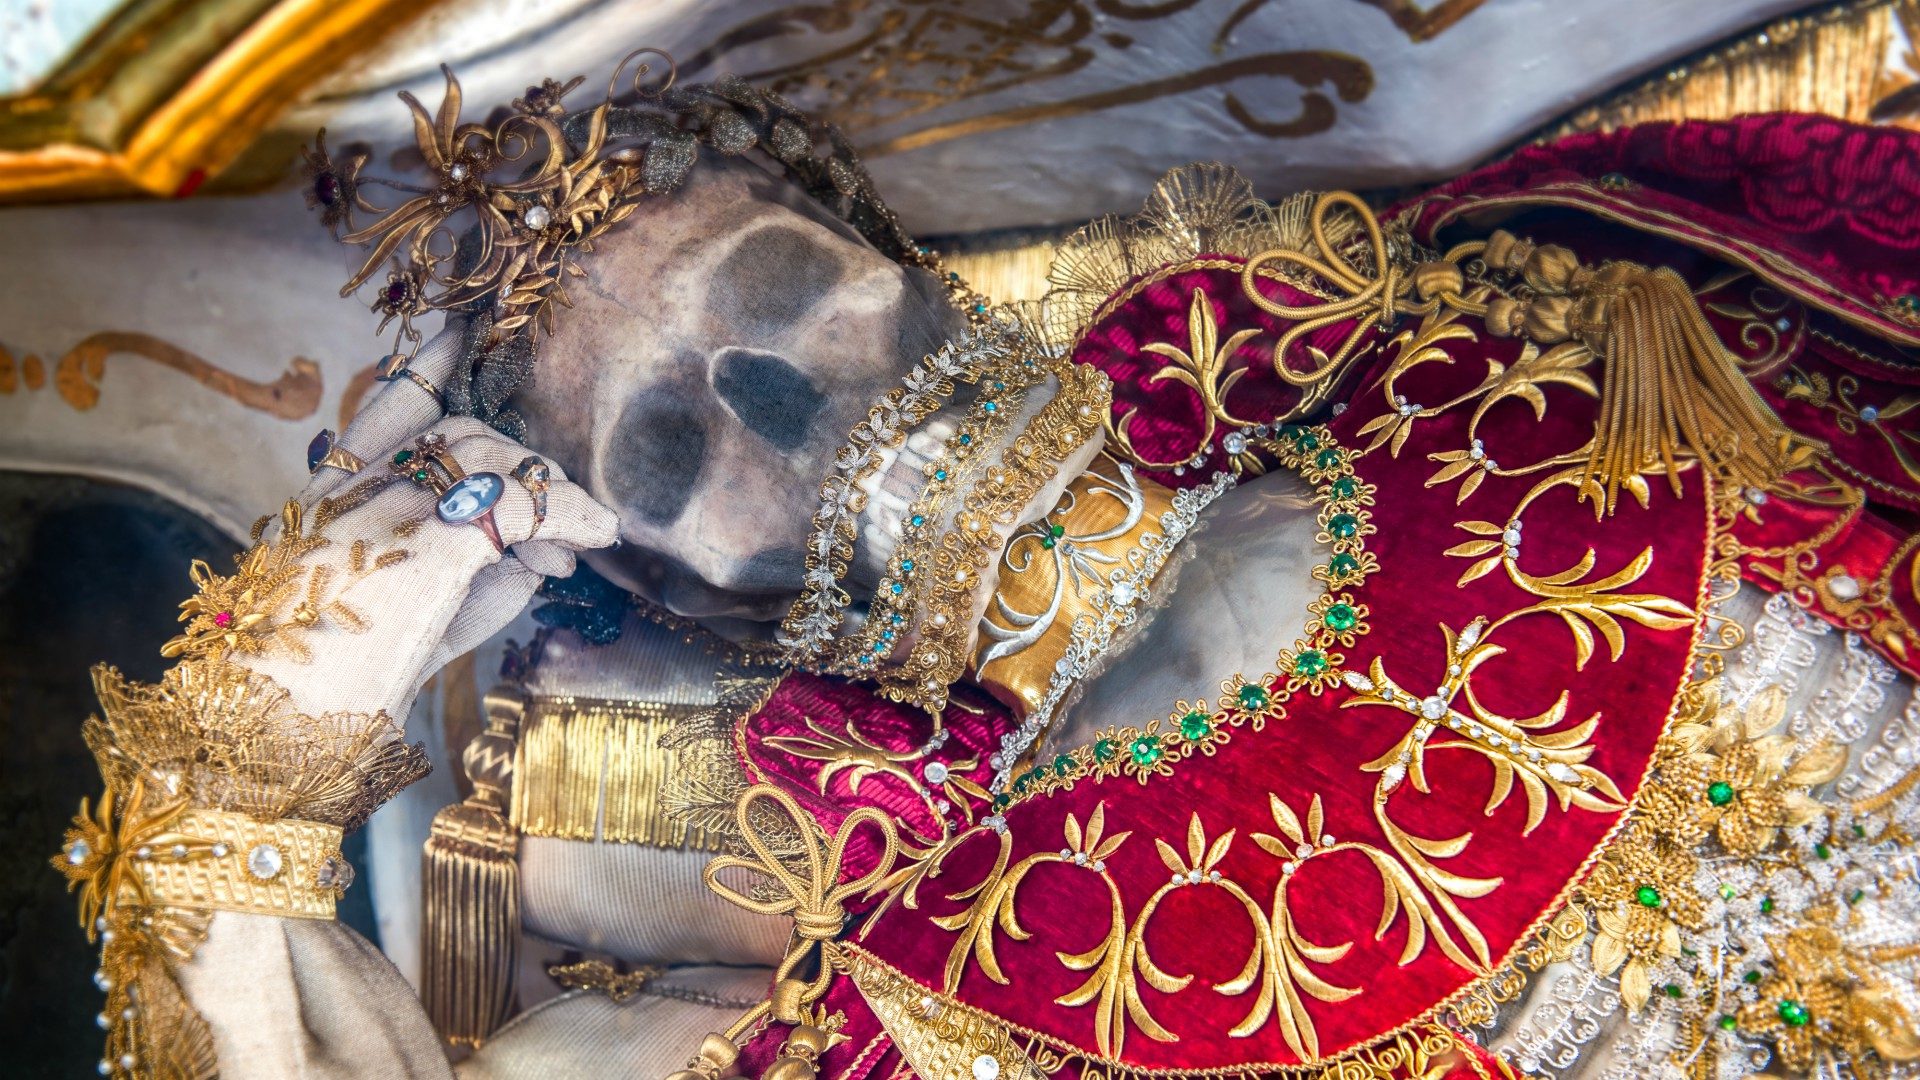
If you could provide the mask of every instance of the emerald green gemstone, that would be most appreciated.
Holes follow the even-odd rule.
[[[1830,847],[1824,843],[1817,843],[1814,848],[1814,852],[1817,857],[1822,860],[1830,859],[1832,853]]]
[[[1250,711],[1255,711],[1266,706],[1271,698],[1266,688],[1258,684],[1249,683],[1241,686],[1237,693],[1238,702],[1243,709]]]
[[[1056,545],[1056,539],[1052,536],[1047,536],[1042,538],[1041,542],[1043,549],[1053,549]]]
[[[1726,884],[1719,885],[1719,894],[1723,900],[1731,900],[1737,895],[1737,891],[1733,886]]]
[[[411,475],[412,480],[418,483],[424,483],[428,482],[430,475],[426,469],[415,470]]]
[[[1908,293],[1895,297],[1895,304],[1903,310],[1910,313],[1920,313],[1920,295]]]
[[[1775,907],[1775,902],[1770,896],[1762,898],[1759,904],[1759,910],[1763,913],[1771,913]]]
[[[1329,629],[1339,632],[1350,630],[1357,624],[1357,612],[1352,606],[1344,603],[1336,603],[1328,608],[1323,617],[1323,622]]]
[[[1053,768],[1056,776],[1064,778],[1072,770],[1074,763],[1070,755],[1062,754],[1057,756],[1053,763]]]
[[[1781,1020],[1790,1026],[1797,1027],[1805,1026],[1810,1021],[1810,1014],[1804,1005],[1792,999],[1783,999],[1779,1004],[1777,1012]]]
[[[1662,899],[1658,890],[1648,885],[1643,885],[1637,889],[1635,895],[1637,902],[1646,907],[1653,908],[1660,906]]]
[[[403,467],[413,460],[415,455],[412,450],[403,449],[394,454],[392,460],[395,465]]]
[[[1305,650],[1294,659],[1293,672],[1296,676],[1310,678],[1324,674],[1328,666],[1326,655],[1318,650]]]
[[[1029,771],[1020,775],[1013,780],[1013,787],[1016,792],[1023,792],[1028,786],[1034,776],[1033,772]]]
[[[1151,736],[1142,736],[1133,741],[1129,748],[1130,755],[1135,764],[1144,767],[1150,766],[1159,761],[1163,753],[1158,738]]]
[[[1862,825],[1857,823],[1852,825],[1852,831],[1857,838],[1865,838],[1867,835],[1867,829]]]
[[[1709,801],[1716,806],[1724,806],[1732,800],[1734,794],[1734,790],[1731,785],[1723,781],[1716,781],[1709,786],[1707,793]]]
[[[1676,999],[1682,997],[1683,993],[1682,987],[1675,983],[1669,983],[1663,988],[1668,997]]]
[[[1320,443],[1316,435],[1308,431],[1302,431],[1295,439],[1297,449],[1303,453],[1311,452],[1319,448]]]
[[[1863,889],[1856,889],[1848,896],[1847,901],[1851,906],[1859,903],[1863,899],[1865,894]]]
[[[1331,469],[1336,467],[1341,463],[1342,459],[1340,452],[1334,448],[1327,448],[1320,451],[1315,458],[1315,465],[1321,469]]]
[[[1011,795],[1003,792],[995,796],[993,800],[993,807],[997,810],[1003,810],[1011,805],[1012,799]]]
[[[1757,971],[1749,971],[1742,977],[1744,982],[1751,985],[1758,984],[1761,980],[1761,974]]]
[[[1110,760],[1115,756],[1116,748],[1112,740],[1102,739],[1095,743],[1093,750],[1093,756],[1097,762],[1105,762]]]
[[[1281,426],[1276,433],[1279,437],[1298,441],[1305,432],[1305,428],[1297,424],[1287,424]]]
[[[1347,553],[1338,553],[1333,556],[1328,567],[1334,577],[1345,577],[1354,573],[1359,569],[1359,563],[1356,557]]]
[[[1190,741],[1197,741],[1205,738],[1212,733],[1213,727],[1207,714],[1199,711],[1186,713],[1180,720],[1180,729],[1182,736]]]
[[[1328,528],[1331,535],[1340,539],[1350,539],[1357,535],[1359,528],[1359,520],[1355,515],[1348,513],[1341,513],[1332,516],[1328,523]]]
[[[1718,1020],[1718,1025],[1722,1030],[1729,1031],[1735,1030],[1737,1026],[1737,1019],[1732,1015],[1722,1015]]]
[[[1052,537],[1057,538],[1062,537],[1065,531],[1063,525],[1055,524],[1049,527],[1049,533]]]
[[[1332,497],[1336,499],[1350,499],[1357,493],[1358,483],[1352,476],[1342,476],[1333,481],[1330,488]]]

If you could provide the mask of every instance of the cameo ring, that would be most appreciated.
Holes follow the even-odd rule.
[[[352,476],[365,468],[366,463],[359,457],[338,444],[338,438],[333,430],[323,428],[310,443],[307,452],[307,463],[310,475],[323,467],[332,467],[341,469]]]
[[[444,395],[428,379],[414,371],[408,365],[409,356],[399,353],[389,355],[380,362],[375,376],[378,381],[391,382],[404,378],[410,380],[433,397],[445,409]]]
[[[532,496],[534,508],[534,528],[536,532],[544,522],[548,506],[548,495],[551,479],[551,469],[543,459],[536,455],[527,457],[517,465],[512,474]]]
[[[436,507],[437,514],[442,521],[452,525],[475,524],[480,527],[498,552],[505,553],[504,545],[493,516],[493,510],[504,490],[504,480],[498,473],[480,472],[464,476],[452,484],[440,495]]]

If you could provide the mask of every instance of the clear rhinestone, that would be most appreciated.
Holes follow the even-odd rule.
[[[944,763],[937,762],[930,762],[924,767],[923,774],[926,783],[931,786],[943,785],[949,779],[949,769]]]
[[[185,844],[181,843],[177,843],[171,847],[172,857],[176,859],[183,859],[187,857],[189,850]]]
[[[551,223],[551,212],[545,205],[535,204],[527,209],[523,215],[523,219],[527,227],[534,230],[543,230]]]
[[[1579,778],[1575,770],[1563,763],[1557,762],[1547,764],[1546,771],[1551,778],[1564,783],[1575,783]]]
[[[1850,600],[1857,599],[1861,594],[1861,587],[1859,581],[1848,574],[1838,574],[1828,580],[1828,587],[1833,596],[1842,600]]]
[[[320,888],[335,890],[343,892],[352,886],[356,876],[356,872],[350,863],[340,856],[328,856],[316,873],[316,883]]]
[[[92,851],[90,844],[84,840],[76,840],[67,847],[66,857],[69,864],[77,866],[83,864],[91,857]]]
[[[1382,783],[1384,790],[1390,792],[1397,788],[1404,779],[1406,771],[1404,766],[1396,763],[1388,766],[1382,773]]]
[[[109,1028],[111,1024],[110,1018],[104,1011],[96,1015],[96,1024],[100,1029],[105,1030]]]
[[[1223,449],[1230,455],[1239,455],[1246,451],[1248,444],[1247,437],[1239,432],[1231,432],[1224,437],[1222,443]]]
[[[212,855],[217,858],[223,858],[228,855],[231,850],[227,844],[223,842],[213,844],[211,851]]]
[[[1744,493],[1746,499],[1753,505],[1763,505],[1767,502],[1769,497],[1766,491],[1757,487],[1747,487]]]
[[[113,984],[111,979],[104,970],[98,970],[94,973],[93,980],[98,988],[103,991],[107,991],[111,989]]]
[[[1446,700],[1438,696],[1431,696],[1419,702],[1419,710],[1421,715],[1430,720],[1438,720],[1448,713],[1448,704]]]
[[[975,1080],[997,1080],[1000,1074],[1000,1063],[995,1057],[989,1054],[981,1054],[974,1059],[971,1066],[971,1073]]]
[[[261,880],[270,880],[278,876],[283,867],[283,857],[278,848],[271,844],[262,843],[252,848],[247,857],[247,868],[254,877]]]
[[[1110,598],[1114,604],[1122,606],[1130,606],[1135,600],[1137,596],[1135,588],[1130,582],[1122,581],[1113,585],[1110,591]]]
[[[134,855],[136,859],[143,860],[147,860],[151,859],[153,853],[151,847],[143,845],[135,850]]]
[[[456,182],[464,181],[469,174],[467,166],[460,163],[456,163],[451,166],[448,174],[451,179]]]
[[[1348,687],[1357,691],[1372,691],[1376,686],[1369,677],[1356,671],[1345,671],[1342,677]]]
[[[1859,411],[1859,418],[1864,421],[1871,423],[1877,420],[1879,416],[1879,412],[1876,406],[1869,405],[1862,407]]]
[[[1305,859],[1313,854],[1313,848],[1311,844],[1303,842],[1296,847],[1296,856],[1301,859]]]
[[[1792,320],[1787,317],[1783,316],[1777,320],[1776,325],[1777,329],[1783,332],[1788,331],[1792,328]]]
[[[1521,541],[1521,535],[1518,529],[1510,528],[1503,533],[1502,538],[1505,543],[1509,546],[1518,546]]]

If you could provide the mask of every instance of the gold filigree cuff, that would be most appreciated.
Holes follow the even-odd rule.
[[[1175,491],[1136,475],[1130,467],[1102,454],[1089,470],[1071,482],[1055,511],[1016,532],[1001,557],[998,585],[981,626],[982,640],[975,664],[981,684],[1028,715],[1046,700],[1056,668],[1072,640],[1076,619],[1093,613],[1096,598],[1127,608],[1140,590],[1115,575],[1135,570],[1143,536],[1162,531],[1162,516],[1172,509]]]
[[[130,854],[142,889],[154,904],[201,910],[226,910],[297,918],[334,919],[337,900],[352,881],[353,871],[339,850],[344,831],[332,825],[294,819],[265,822],[235,812],[189,809],[174,822],[175,842],[169,847],[142,846]]]

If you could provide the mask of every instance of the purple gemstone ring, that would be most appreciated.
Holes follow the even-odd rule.
[[[336,434],[330,429],[323,429],[310,442],[307,453],[307,463],[310,474],[324,467],[338,468],[352,475],[364,469],[366,463],[356,455],[339,445]]]

